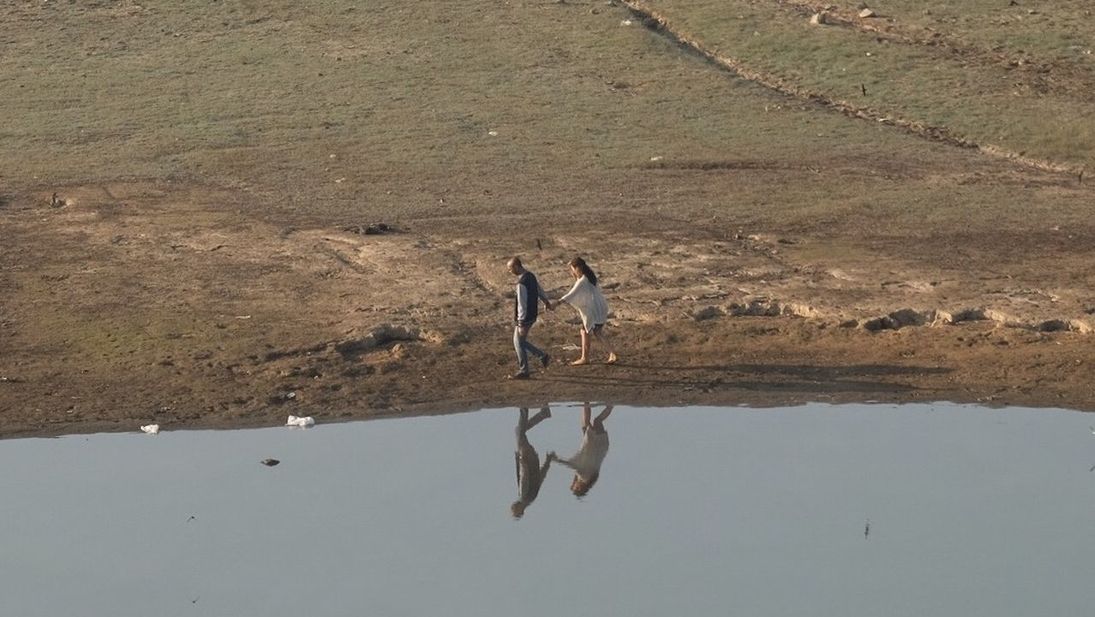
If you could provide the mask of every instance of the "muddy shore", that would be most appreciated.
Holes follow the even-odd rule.
[[[101,431],[128,431],[153,421],[166,429],[281,425],[288,414],[314,416],[322,422],[512,406],[564,400],[602,400],[639,405],[791,405],[802,402],[927,401],[1095,409],[1088,296],[1066,273],[1082,270],[1086,247],[1071,255],[1058,245],[1043,257],[1061,267],[1038,271],[1036,255],[1005,272],[970,258],[960,271],[942,262],[900,263],[881,249],[839,247],[811,235],[689,228],[634,229],[625,234],[549,228],[535,238],[508,238],[496,227],[480,226],[478,235],[447,223],[442,232],[423,222],[368,229],[295,226],[250,218],[218,205],[239,198],[223,191],[137,183],[66,189],[66,204],[49,204],[49,195],[33,192],[10,201],[4,212],[2,358],[0,362],[0,435],[6,437]],[[546,313],[531,335],[555,360],[526,383],[505,380],[515,365],[510,339],[511,279],[503,264],[511,254],[521,254],[556,298],[570,285],[564,262],[573,254],[584,254],[599,271],[613,312],[609,327],[623,358],[618,365],[568,366],[576,352],[578,320],[570,307]]]

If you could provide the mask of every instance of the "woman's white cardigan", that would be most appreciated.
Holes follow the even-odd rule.
[[[560,300],[569,304],[577,309],[583,321],[583,326],[586,331],[592,331],[594,327],[606,323],[608,315],[608,305],[603,295],[598,287],[589,281],[586,276],[581,276],[568,293],[563,296]]]

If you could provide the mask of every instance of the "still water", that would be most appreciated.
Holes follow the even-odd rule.
[[[213,615],[217,616],[344,615],[410,616],[573,615],[930,616],[1084,616],[1095,613],[1095,415],[1055,410],[994,410],[956,405],[860,406],[811,405],[784,409],[651,409],[592,406],[589,433],[583,438],[583,406],[559,404],[547,418],[530,409],[526,442],[519,440],[517,409],[287,429],[112,434],[0,441],[0,614],[12,617]],[[589,487],[563,460],[592,475],[601,460],[597,480]],[[538,477],[550,451],[559,457]]]

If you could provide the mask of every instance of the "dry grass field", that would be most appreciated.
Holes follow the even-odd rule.
[[[166,426],[257,426],[308,413],[325,420],[565,399],[610,398],[619,402],[784,404],[805,400],[955,400],[1094,408],[1095,391],[1088,382],[1095,308],[1091,268],[1095,193],[1084,174],[1095,160],[1095,29],[1086,2],[875,2],[866,18],[857,6],[793,0],[472,1],[15,1],[0,8],[0,435],[131,429],[154,420]],[[621,366],[566,367],[577,334],[570,308],[549,315],[533,334],[561,360],[528,383],[508,383],[510,284],[503,262],[519,252],[554,294],[567,289],[566,259],[582,253],[602,275],[624,361]]]

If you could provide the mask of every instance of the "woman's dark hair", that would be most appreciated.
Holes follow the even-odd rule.
[[[575,257],[568,262],[570,266],[577,268],[593,285],[597,285],[597,278],[595,273],[581,257]]]
[[[591,488],[595,485],[600,476],[599,472],[594,472],[587,482],[583,483],[580,488],[572,489],[573,494],[580,499],[586,496]]]

